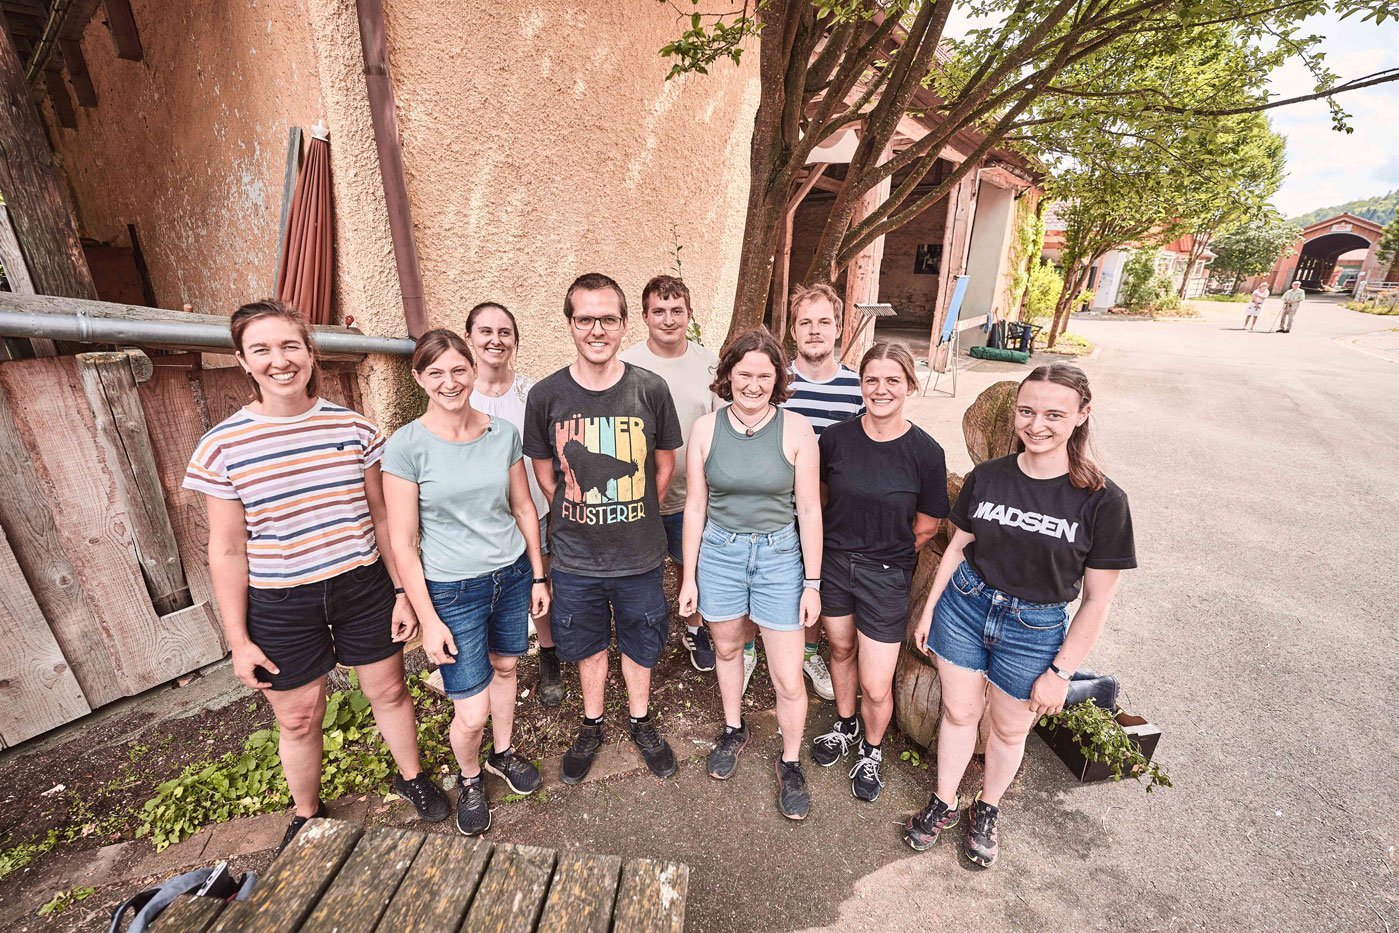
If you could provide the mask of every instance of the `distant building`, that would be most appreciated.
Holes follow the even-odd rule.
[[[1255,288],[1259,282],[1266,283],[1274,293],[1284,290],[1294,281],[1301,281],[1305,289],[1313,291],[1334,287],[1353,287],[1360,283],[1368,283],[1383,276],[1385,271],[1377,255],[1377,245],[1383,233],[1383,225],[1347,212],[1307,225],[1290,251],[1280,258],[1266,276],[1252,277],[1246,283],[1249,288]]]

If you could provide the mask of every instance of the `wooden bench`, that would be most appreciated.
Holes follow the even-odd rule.
[[[350,933],[426,931],[575,931],[579,932],[683,931],[688,867],[677,863],[568,852],[386,827],[369,828],[329,818],[310,821],[260,880],[248,901],[230,904],[208,897],[182,896],[165,909],[151,929],[158,933],[224,933],[228,931],[336,931]]]

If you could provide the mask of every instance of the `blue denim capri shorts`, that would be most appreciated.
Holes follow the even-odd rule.
[[[528,651],[529,604],[532,586],[531,567],[527,555],[522,554],[513,564],[496,571],[464,580],[444,582],[427,580],[427,588],[435,609],[452,634],[457,650],[455,663],[440,665],[445,693],[452,700],[468,699],[488,688],[495,673],[489,656],[519,657]]]
[[[1034,682],[1046,671],[1063,644],[1069,621],[1066,603],[1036,603],[1022,600],[991,587],[967,563],[963,562],[954,572],[935,609],[927,647],[940,658],[960,668],[982,673],[994,686],[1015,699],[1028,702]]]
[[[707,522],[703,532],[696,577],[700,614],[709,622],[731,621],[747,615],[757,626],[778,631],[793,631],[801,628],[800,609],[804,574],[800,541],[795,522],[773,533],[736,533]]]

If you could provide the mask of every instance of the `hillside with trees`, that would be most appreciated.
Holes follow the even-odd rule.
[[[1316,222],[1344,212],[1348,212],[1382,225],[1387,225],[1394,220],[1399,209],[1399,188],[1385,194],[1346,202],[1337,206],[1318,208],[1292,219],[1296,223],[1304,227]]]

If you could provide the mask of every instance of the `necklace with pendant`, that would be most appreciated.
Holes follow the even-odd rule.
[[[752,437],[757,427],[763,423],[768,417],[772,407],[770,403],[768,407],[756,422],[750,424],[742,419],[731,406],[729,410],[730,414],[746,428],[745,433],[747,437]]]

